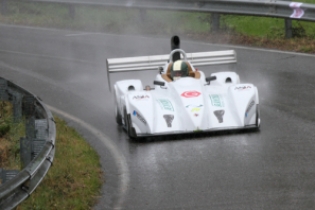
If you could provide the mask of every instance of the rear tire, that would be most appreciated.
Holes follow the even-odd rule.
[[[128,126],[129,128],[128,124],[127,115],[126,107],[123,108],[124,121],[123,119],[124,123],[124,126],[127,133],[128,133]]]
[[[116,123],[121,126],[122,126],[123,122],[122,124],[122,116],[120,112],[119,111],[119,106],[117,101],[118,97],[117,99],[116,89],[115,92],[114,96],[115,100],[115,115]]]
[[[257,130],[260,130],[260,123],[261,125],[260,116],[259,106],[257,103],[256,108],[256,122]]]
[[[131,115],[129,114],[127,114],[126,107],[124,107],[124,121],[126,133],[127,133],[130,139],[136,139],[137,137],[136,132],[134,128],[133,126],[132,128]]]
[[[118,125],[122,126],[123,125],[122,122],[122,117],[120,113],[119,112],[118,107],[116,104],[115,111],[115,118]]]

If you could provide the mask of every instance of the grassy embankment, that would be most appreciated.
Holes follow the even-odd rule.
[[[280,18],[271,18],[247,16],[243,16],[221,15],[220,31],[215,33],[210,33],[210,14],[204,13],[200,13],[153,10],[147,10],[142,17],[141,12],[137,9],[113,8],[86,6],[75,6],[75,16],[73,19],[69,17],[69,11],[67,6],[61,4],[29,3],[17,2],[13,1],[8,3],[8,11],[6,16],[0,16],[1,23],[48,27],[95,32],[159,35],[170,36],[176,34],[191,39],[207,41],[214,43],[224,43],[255,46],[259,47],[274,48],[285,50],[311,53],[315,52],[315,23],[311,22],[293,20],[293,33],[296,38],[288,39],[284,39],[284,20]],[[315,3],[315,0],[305,0],[305,2],[311,3]]]
[[[96,201],[103,179],[99,161],[99,156],[75,130],[67,126],[66,123],[57,117],[55,117],[57,133],[55,158],[52,166],[44,179],[32,195],[17,208],[17,210],[44,210],[77,209],[90,209]],[[19,141],[20,137],[25,136],[25,127],[23,122],[14,123],[12,117],[12,105],[7,102],[0,102],[0,167],[6,169],[20,169],[20,145]]]

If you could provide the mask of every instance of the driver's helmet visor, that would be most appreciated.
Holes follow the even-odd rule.
[[[179,70],[175,71],[177,70],[172,71],[171,76],[172,74],[173,79],[175,77],[184,77],[188,76],[188,72],[185,68],[185,70]]]
[[[184,77],[188,76],[188,67],[186,63],[182,61],[177,61],[173,64],[172,68],[171,75],[174,81],[175,80],[176,80],[182,77]]]

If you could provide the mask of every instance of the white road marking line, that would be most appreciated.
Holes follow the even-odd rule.
[[[124,201],[125,196],[129,188],[130,176],[128,165],[126,160],[124,156],[116,146],[112,142],[109,137],[108,137],[100,131],[90,125],[79,119],[52,106],[45,104],[51,111],[59,115],[75,122],[86,129],[99,139],[108,148],[111,153],[111,154],[115,161],[115,163],[118,169],[118,173],[120,176],[119,197],[118,201],[114,204],[114,209],[122,209]]]
[[[23,52],[16,51],[0,50],[0,53],[15,54],[19,55],[32,56],[37,57],[50,58],[69,61],[74,61],[83,63],[94,64],[93,62],[90,62],[86,60],[79,59],[75,59],[63,57],[54,56],[42,54],[38,54]]]
[[[105,34],[103,33],[79,33],[75,34],[68,34],[64,36],[81,36],[90,35],[94,35]]]

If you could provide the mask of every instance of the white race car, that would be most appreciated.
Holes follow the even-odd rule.
[[[142,83],[139,79],[122,80],[114,83],[115,107],[116,120],[119,125],[124,127],[130,138],[178,134],[200,132],[208,132],[222,130],[245,129],[259,129],[260,123],[259,100],[257,88],[253,84],[245,83],[240,83],[239,75],[234,72],[229,71],[213,73],[207,77],[205,73],[196,69],[197,66],[205,66],[223,64],[236,63],[236,56],[234,50],[193,53],[186,53],[180,49],[175,49],[168,55],[147,56],[139,57],[117,58],[107,59],[107,69],[108,73],[128,71],[151,70],[160,70],[154,81],[154,89],[148,86],[144,87]]]

